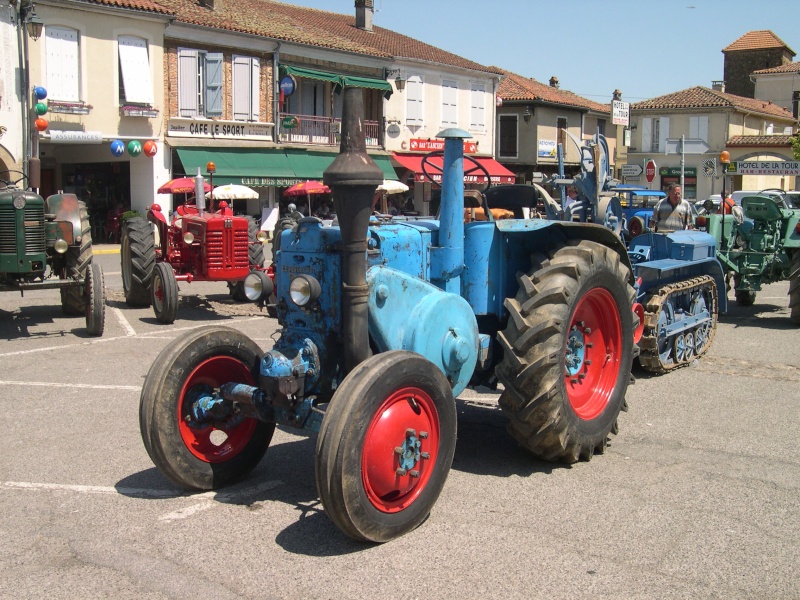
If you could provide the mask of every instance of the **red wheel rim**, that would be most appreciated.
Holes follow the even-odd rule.
[[[420,495],[430,480],[436,462],[439,444],[439,418],[434,402],[428,394],[419,388],[407,387],[397,391],[384,401],[369,424],[365,437],[362,456],[362,482],[369,501],[377,509],[386,513],[396,513],[410,506]],[[420,452],[428,454],[428,458],[421,458],[409,472],[401,476],[397,472],[401,460],[395,450],[406,442],[408,430],[414,430],[414,437],[421,442]],[[412,476],[411,470],[419,472],[419,476]]]
[[[239,454],[244,449],[254,433],[258,423],[256,419],[250,418],[235,422],[231,426],[216,424],[201,428],[188,426],[185,419],[191,412],[190,403],[186,400],[188,392],[196,385],[205,385],[216,388],[225,383],[235,381],[254,386],[255,382],[249,368],[238,359],[226,356],[215,356],[205,360],[196,367],[187,378],[182,388],[177,412],[180,434],[183,441],[192,454],[202,461],[210,463],[218,463],[230,460]]]
[[[153,285],[154,297],[158,303],[159,307],[163,304],[164,298],[164,283],[162,278],[157,269],[155,275],[153,279]]]
[[[570,405],[578,417],[584,420],[594,419],[603,412],[608,404],[616,384],[621,367],[622,334],[620,317],[616,303],[610,292],[603,288],[594,288],[583,297],[577,306],[570,324],[570,333],[578,336],[583,344],[580,362],[565,370],[565,384]]]

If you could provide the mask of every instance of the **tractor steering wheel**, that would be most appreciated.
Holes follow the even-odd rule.
[[[0,183],[5,184],[6,187],[11,186],[16,186],[16,184],[29,178],[22,171],[14,170],[3,170],[5,171],[0,171],[0,173],[5,174],[9,176],[14,172],[22,176],[16,179],[6,179],[6,177],[0,177]]]
[[[435,151],[425,155],[422,159],[421,166],[423,174],[430,182],[441,187],[441,183],[434,180],[434,175],[443,175],[443,167],[433,163],[431,158],[438,157],[443,157],[444,151]],[[479,171],[485,178],[485,186],[479,190],[483,196],[491,185],[491,177],[486,167],[470,156],[463,156],[464,162],[469,162],[472,166],[468,168],[465,164],[463,175],[467,176]]]

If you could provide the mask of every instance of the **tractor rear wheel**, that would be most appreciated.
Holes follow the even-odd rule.
[[[452,464],[456,438],[456,410],[450,387],[443,373],[432,363],[421,356],[407,351],[391,351],[376,355],[363,362],[348,375],[336,390],[325,415],[317,443],[316,476],[318,491],[326,513],[343,533],[358,541],[386,542],[414,529],[427,517],[440,494]]]
[[[509,420],[509,432],[525,449],[546,460],[570,463],[604,452],[609,433],[616,433],[619,411],[626,407],[625,397],[635,350],[633,335],[639,319],[631,310],[636,293],[628,283],[629,271],[613,250],[597,243],[583,240],[571,242],[551,253],[549,258],[539,254],[533,257],[534,266],[529,274],[518,274],[519,290],[515,298],[506,298],[505,305],[510,314],[507,328],[498,335],[505,354],[496,374],[506,388],[498,401]]]
[[[97,264],[94,263],[89,266],[86,282],[84,288],[84,296],[86,324],[89,335],[96,336],[102,336],[104,331],[105,305],[106,295],[105,297],[104,278],[102,268]]]
[[[790,317],[794,324],[800,325],[800,250],[795,250],[790,262],[789,285],[789,295]]]
[[[65,256],[66,278],[73,279],[86,279],[93,256],[92,249],[91,226],[87,210],[84,204],[80,202],[81,238],[80,243],[69,247]],[[60,288],[61,301],[63,313],[67,315],[83,315],[86,307],[82,286],[69,286]]]
[[[178,302],[178,287],[174,272],[170,264],[165,262],[158,262],[155,266],[152,287],[152,305],[157,319],[160,323],[169,324],[174,322],[177,314]]]
[[[184,488],[206,490],[218,488],[238,481],[254,468],[266,453],[276,425],[235,414],[230,418],[204,422],[195,421],[193,410],[194,401],[208,395],[225,383],[236,382],[256,387],[261,350],[255,343],[242,333],[227,327],[212,326],[190,331],[163,349],[149,370],[142,390],[139,413],[141,434],[146,450],[156,466],[171,481]]]
[[[121,244],[121,272],[125,299],[128,306],[151,306],[151,293],[150,289],[156,260],[155,245],[152,227],[148,221],[141,217],[135,217],[126,220],[123,228]]]

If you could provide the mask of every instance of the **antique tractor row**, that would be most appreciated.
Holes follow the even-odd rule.
[[[22,173],[8,171],[0,173],[0,290],[13,290],[21,293],[30,290],[59,288],[62,310],[66,315],[85,315],[87,333],[93,336],[101,336],[104,330],[105,318],[105,293],[102,268],[93,263],[91,229],[87,208],[74,194],[58,194],[49,196],[46,200],[34,192],[17,185],[27,179]],[[29,187],[38,188],[39,181],[31,181]]]
[[[234,216],[226,201],[221,201],[218,206],[206,211],[203,206],[187,203],[179,206],[170,224],[157,203],[148,207],[147,218],[135,217],[124,222],[120,256],[123,285],[126,302],[129,306],[152,306],[157,319],[161,323],[173,323],[177,315],[178,303],[178,281],[215,281],[226,282],[233,300],[246,301],[260,298],[265,289],[270,294],[273,283],[264,272],[264,257],[263,242],[266,236],[251,217]],[[198,186],[202,191],[202,180]]]
[[[212,489],[238,481],[256,466],[266,452],[276,424],[318,434],[316,454],[317,487],[326,513],[345,534],[357,540],[385,542],[414,529],[431,511],[450,471],[456,440],[455,398],[468,386],[504,384],[499,404],[509,420],[509,432],[522,446],[543,459],[571,463],[604,451],[623,408],[643,310],[635,304],[634,279],[625,246],[614,232],[598,225],[537,219],[464,222],[463,139],[469,135],[459,130],[444,130],[443,192],[440,220],[371,220],[373,196],[384,175],[366,153],[361,89],[345,89],[341,153],[323,175],[332,190],[339,226],[325,226],[315,217],[301,219],[295,228],[283,232],[275,261],[279,339],[267,352],[235,329],[215,326],[194,330],[167,346],[149,369],[140,399],[140,425],[144,444],[155,465],[173,482],[188,489]]]

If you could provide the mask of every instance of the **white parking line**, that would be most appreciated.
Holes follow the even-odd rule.
[[[114,307],[112,310],[116,316],[118,320],[122,326],[126,331],[129,337],[136,336],[136,332],[129,322],[125,317],[122,311],[118,308]]]
[[[141,391],[141,386],[109,385],[100,385],[76,383],[67,383],[61,382],[55,383],[45,382],[5,381],[0,380],[0,386],[15,385],[30,387],[36,386],[41,387],[68,388],[97,389],[109,390],[111,389],[116,390]]]

